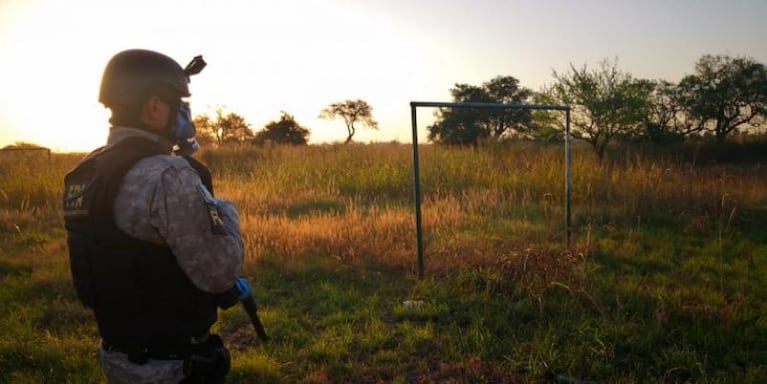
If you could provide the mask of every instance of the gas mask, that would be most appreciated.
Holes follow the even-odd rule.
[[[177,116],[175,128],[175,139],[174,152],[178,155],[187,156],[193,154],[200,148],[198,143],[195,138],[196,130],[192,120],[191,110],[188,103],[180,100],[177,110]]]
[[[200,148],[198,143],[195,138],[196,131],[192,119],[191,111],[188,103],[180,100],[177,108],[177,117],[175,127],[175,138],[174,153],[183,156],[188,156],[196,152]],[[199,73],[207,64],[200,55],[194,57],[187,66],[183,70],[184,74],[188,80],[191,76]]]

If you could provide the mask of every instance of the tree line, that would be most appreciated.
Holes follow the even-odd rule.
[[[638,79],[618,68],[617,61],[604,60],[594,69],[571,66],[569,71],[562,73],[553,71],[554,83],[537,92],[524,87],[513,76],[499,76],[480,85],[458,84],[450,90],[454,102],[524,103],[566,105],[571,107],[571,127],[573,137],[587,142],[599,158],[603,158],[607,145],[614,140],[644,140],[655,143],[679,142],[692,136],[710,136],[721,142],[734,132],[757,132],[767,117],[767,72],[764,65],[748,57],[731,57],[727,55],[704,55],[695,63],[694,73],[686,76],[678,83],[661,80]],[[445,144],[472,145],[485,140],[501,140],[517,137],[547,140],[562,139],[565,129],[565,114],[557,111],[505,110],[482,110],[442,108],[436,112],[437,121],[428,128],[430,141]]]
[[[232,143],[243,144],[247,143],[259,145],[270,143],[274,144],[307,145],[307,141],[310,135],[310,130],[300,125],[291,114],[281,110],[279,119],[268,123],[259,131],[254,133],[243,117],[233,112],[226,113],[219,107],[214,118],[204,115],[195,116],[194,123],[197,130],[198,140],[204,143],[214,143],[220,145]],[[347,136],[345,143],[351,142],[359,127],[366,127],[372,129],[378,129],[378,124],[372,114],[372,107],[364,100],[359,99],[355,100],[347,100],[333,103],[321,111],[319,117],[331,120],[340,118],[344,121],[347,131]]]
[[[609,143],[616,140],[647,141],[659,144],[682,141],[690,137],[710,136],[721,142],[735,132],[756,132],[767,119],[767,71],[764,65],[748,57],[731,57],[727,55],[703,55],[695,64],[693,73],[674,83],[664,80],[639,79],[620,69],[616,61],[603,60],[596,68],[570,66],[567,72],[553,72],[554,83],[536,92],[523,86],[512,76],[498,76],[480,85],[456,84],[449,90],[454,102],[567,105],[571,107],[571,130],[573,137],[587,142],[601,160]],[[565,114],[558,111],[516,109],[490,110],[486,109],[440,108],[435,113],[436,120],[428,128],[428,140],[434,143],[453,145],[474,145],[491,140],[499,141],[517,138],[549,141],[562,139],[565,131]],[[281,112],[279,119],[268,123],[255,134],[242,116],[217,109],[215,119],[201,114],[194,119],[201,138],[221,145],[232,142],[261,144],[268,143],[306,145],[310,130],[302,126],[288,112]],[[371,106],[362,99],[334,102],[320,112],[321,119],[343,119],[347,132],[345,143],[351,142],[359,127],[378,129]]]

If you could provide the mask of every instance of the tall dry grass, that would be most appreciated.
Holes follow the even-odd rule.
[[[291,260],[315,254],[329,254],[345,260],[374,259],[396,265],[413,256],[415,238],[412,149],[409,145],[390,144],[301,146],[297,147],[242,147],[203,152],[199,157],[213,169],[217,195],[235,202],[241,211],[250,258],[271,252]],[[429,254],[468,260],[479,255],[502,256],[504,247],[546,246],[561,247],[563,237],[565,185],[564,154],[560,145],[521,143],[470,148],[421,147],[421,182],[423,194],[423,228]],[[595,226],[650,224],[655,220],[672,220],[704,235],[745,218],[750,209],[767,205],[767,168],[759,164],[744,166],[697,166],[679,159],[660,159],[634,152],[619,166],[600,164],[586,148],[576,147],[572,159],[572,197],[576,242],[584,243],[584,232]],[[82,154],[55,154],[49,163],[45,157],[21,153],[0,157],[0,215],[6,216],[1,229],[7,233],[29,227],[61,227],[60,198],[63,174],[74,166]]]
[[[198,155],[213,170],[216,195],[238,204],[247,248],[246,274],[257,277],[259,303],[265,303],[264,320],[277,341],[260,350],[249,347],[244,314],[224,313],[220,331],[237,353],[232,378],[244,382],[264,374],[273,382],[441,381],[464,373],[479,381],[499,381],[513,376],[534,382],[555,371],[614,382],[757,382],[767,374],[762,358],[765,291],[762,278],[767,219],[767,168],[760,162],[730,165],[640,151],[627,151],[600,165],[587,148],[576,146],[572,157],[574,250],[564,250],[564,154],[561,146],[523,143],[467,148],[421,147],[421,175],[427,276],[435,279],[413,282],[416,263],[412,149],[407,145],[390,144],[223,148]],[[92,352],[99,339],[91,315],[77,304],[69,277],[61,205],[62,179],[83,154],[54,154],[50,162],[45,157],[0,155],[0,294],[7,311],[0,315],[0,382],[95,382],[101,377]],[[404,293],[427,299],[424,312],[398,306]],[[744,380],[727,381],[734,365]],[[314,268],[316,262],[332,268]]]
[[[376,144],[366,145],[256,148],[246,147],[203,153],[201,157],[214,169],[218,184],[217,195],[236,201],[244,215],[244,227],[253,257],[270,251],[292,260],[306,255],[329,254],[348,260],[363,257],[394,264],[413,258],[415,237],[412,150],[408,145]],[[477,258],[492,260],[502,256],[506,249],[531,246],[561,247],[563,237],[565,185],[564,154],[561,146],[519,143],[515,145],[469,148],[421,147],[421,181],[423,193],[424,231],[428,253],[439,259],[448,257],[464,263]],[[583,246],[587,231],[594,226],[651,224],[655,221],[675,221],[705,235],[720,226],[723,218],[732,222],[751,207],[765,206],[766,168],[758,164],[746,166],[699,166],[674,158],[661,159],[634,153],[619,166],[600,164],[586,148],[575,147],[572,166],[572,199],[576,241]]]

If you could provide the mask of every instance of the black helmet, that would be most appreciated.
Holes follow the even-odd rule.
[[[134,49],[121,52],[112,57],[105,68],[102,78],[99,96],[99,101],[106,106],[134,104],[141,102],[148,96],[150,91],[161,88],[165,88],[176,96],[181,97],[190,97],[188,86],[189,78],[182,67],[171,58],[163,54],[148,50]]]

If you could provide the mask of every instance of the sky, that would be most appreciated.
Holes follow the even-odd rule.
[[[703,54],[747,56],[767,65],[767,0],[546,0],[298,0],[220,1],[0,0],[0,147],[20,141],[42,145],[57,151],[88,151],[106,142],[109,112],[97,100],[102,71],[110,58],[121,50],[136,48],[156,50],[173,58],[183,66],[196,55],[202,55],[209,65],[190,81],[192,113],[214,115],[217,108],[243,116],[255,132],[280,117],[281,110],[293,115],[298,123],[311,130],[310,143],[341,142],[347,137],[344,122],[319,119],[320,111],[333,102],[361,98],[373,106],[373,116],[379,123],[379,130],[358,129],[355,142],[411,142],[410,101],[450,101],[450,89],[457,83],[479,85],[497,76],[514,76],[523,86],[536,91],[554,82],[552,72],[565,73],[573,66],[597,67],[602,60],[616,61],[619,69],[640,78],[676,81],[693,72],[695,63]],[[418,109],[419,141],[425,141],[426,127],[433,119],[433,110]]]

